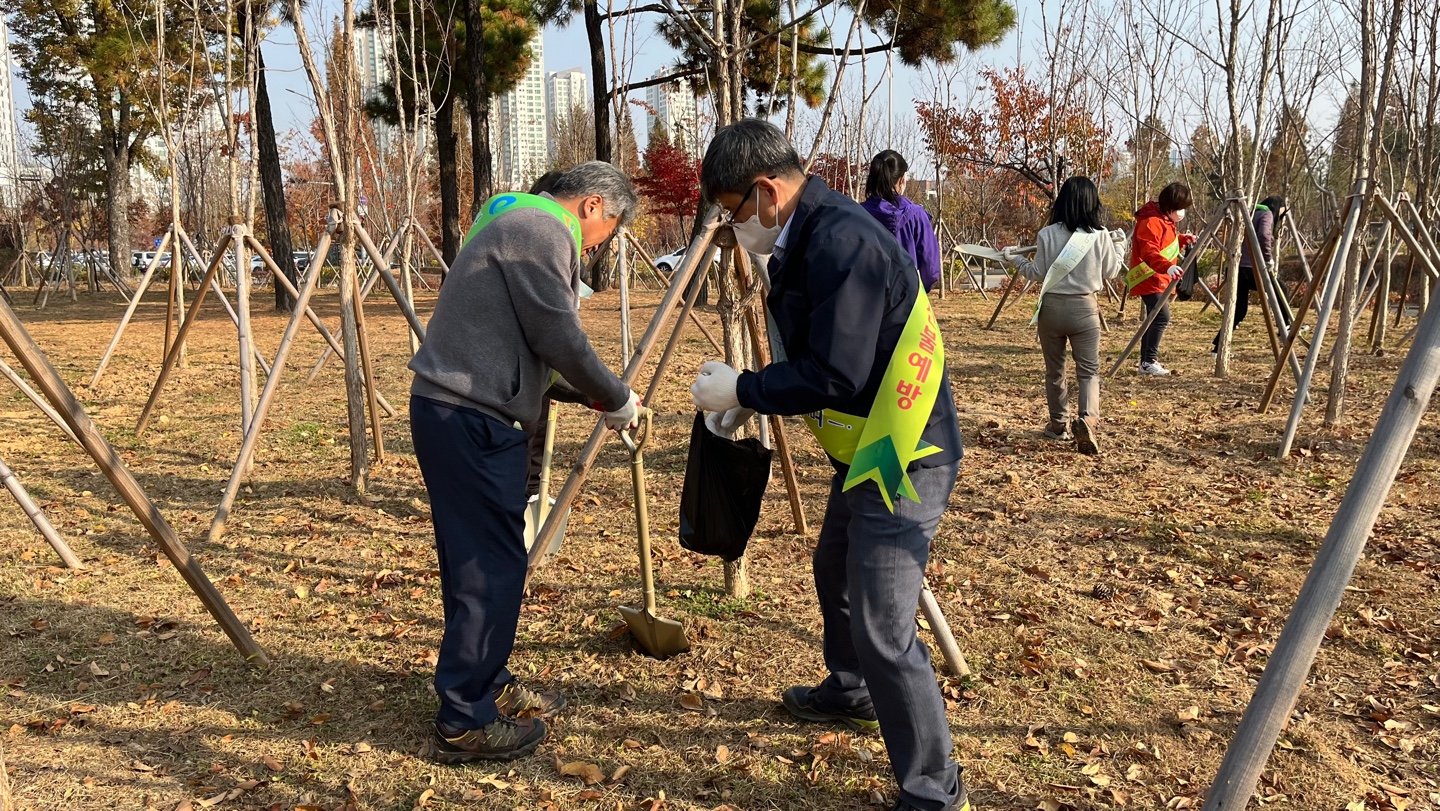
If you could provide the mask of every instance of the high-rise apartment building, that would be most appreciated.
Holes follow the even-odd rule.
[[[490,120],[492,149],[494,156],[494,183],[496,190],[523,190],[548,168],[546,81],[544,66],[542,33],[538,29],[530,43],[531,59],[528,69],[515,88],[492,101]]]
[[[357,69],[361,101],[368,102],[379,97],[381,93],[381,87],[391,80],[392,39],[377,28],[355,27],[354,32],[354,57]],[[397,135],[396,128],[382,121],[371,119],[370,123],[376,135],[376,148],[382,154],[388,154]]]
[[[646,103],[649,109],[647,117],[647,135],[657,125],[663,125],[672,143],[682,144],[698,156],[701,145],[701,136],[699,129],[698,107],[695,95],[689,84],[683,81],[675,81],[646,88]],[[663,75],[663,69],[656,76]]]
[[[18,140],[16,113],[12,95],[11,58],[8,46],[8,32],[3,15],[0,15],[0,206],[7,207],[18,204],[20,198]]]
[[[548,122],[549,127],[552,131],[558,123],[570,115],[577,107],[588,108],[588,78],[581,68],[573,68],[566,70],[548,73],[546,79]]]

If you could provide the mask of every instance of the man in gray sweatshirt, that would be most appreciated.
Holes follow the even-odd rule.
[[[577,311],[582,251],[596,247],[633,216],[637,200],[629,180],[612,165],[591,161],[571,169],[544,195],[509,193],[491,197],[447,276],[421,348],[409,365],[414,372],[409,410],[416,457],[430,496],[446,622],[433,684],[441,703],[426,753],[441,763],[512,759],[532,752],[547,735],[544,719],[566,704],[559,692],[536,692],[518,684],[505,666],[513,648],[527,568],[523,534],[527,475],[527,437],[520,424],[536,421],[556,372],[604,411],[607,427],[621,429],[637,426],[639,398],[599,360],[583,330]]]

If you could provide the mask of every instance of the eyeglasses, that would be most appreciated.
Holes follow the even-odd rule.
[[[721,225],[732,226],[735,224],[735,216],[744,208],[750,197],[755,191],[758,186],[758,179],[751,184],[751,185],[742,197],[741,201],[737,206],[734,212],[726,211],[722,206],[721,219]]]

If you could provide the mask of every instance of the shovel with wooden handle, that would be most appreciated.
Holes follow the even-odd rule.
[[[655,591],[648,528],[648,509],[643,462],[643,450],[650,437],[653,413],[648,409],[641,409],[640,428],[633,434],[628,431],[619,431],[620,438],[632,456],[631,468],[635,504],[640,566],[644,603],[643,608],[620,606],[619,610],[632,635],[646,652],[660,660],[687,651],[690,647],[682,623],[656,616]]]

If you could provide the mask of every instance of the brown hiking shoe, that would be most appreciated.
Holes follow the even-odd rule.
[[[509,761],[532,753],[549,733],[543,720],[536,718],[518,719],[502,715],[485,727],[477,730],[459,730],[437,723],[422,754],[433,761],[449,765],[486,761]]]
[[[1099,448],[1094,417],[1077,419],[1071,424],[1077,444],[1077,449],[1080,453],[1088,455],[1095,455],[1099,453]]]
[[[531,717],[550,718],[565,708],[567,702],[563,694],[558,691],[535,691],[522,686],[518,682],[512,681],[503,686],[495,695],[495,703],[500,715],[518,718],[527,718]]]

